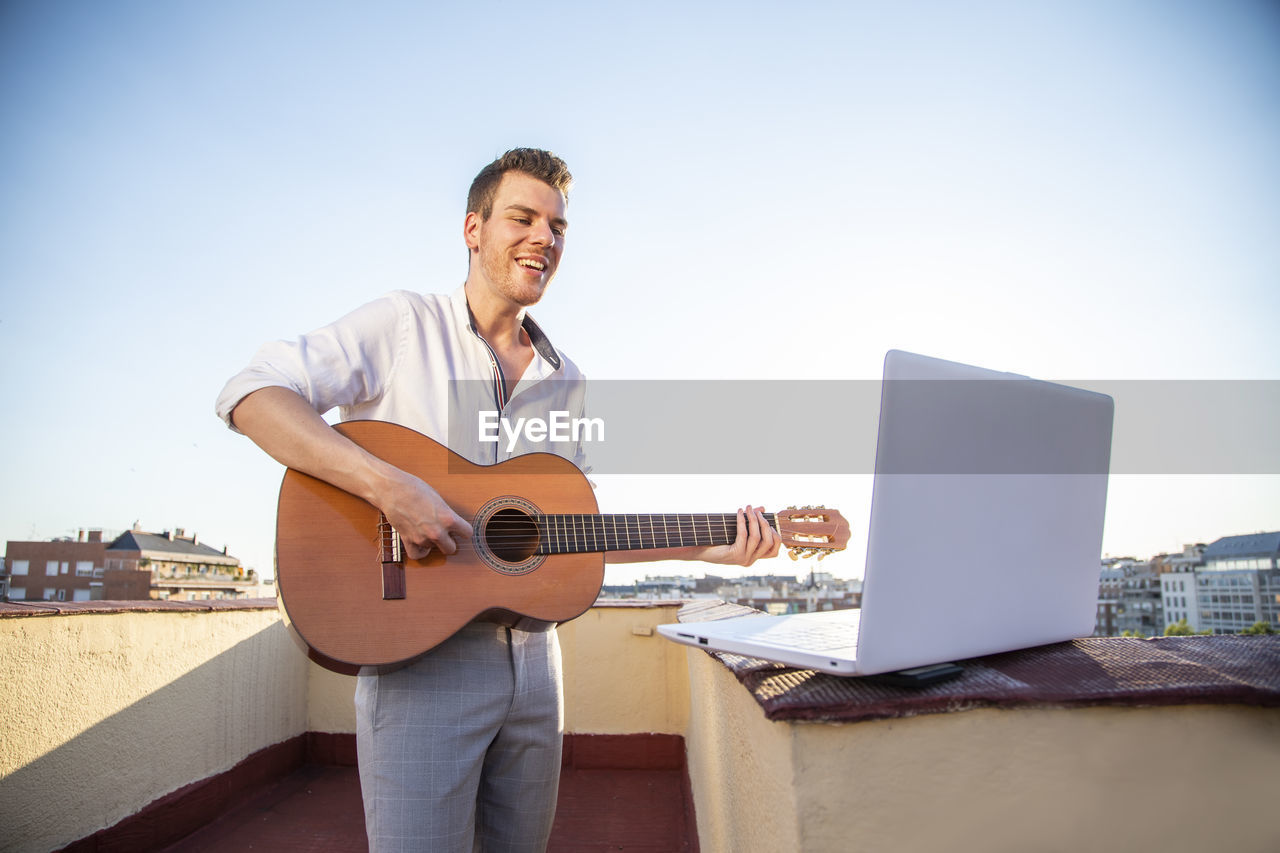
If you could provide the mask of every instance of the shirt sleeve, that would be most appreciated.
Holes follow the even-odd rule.
[[[281,340],[268,343],[259,349],[248,366],[230,379],[217,399],[215,412],[234,431],[231,416],[234,408],[249,394],[266,387],[284,387],[296,392],[321,414],[337,406],[348,406],[375,400],[384,393],[403,349],[408,313],[402,297],[390,294],[359,308],[335,322],[291,341]]]

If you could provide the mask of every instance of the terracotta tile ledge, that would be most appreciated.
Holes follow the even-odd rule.
[[[271,610],[277,607],[276,598],[251,598],[247,599],[184,601],[136,600],[103,600],[84,602],[52,602],[48,601],[0,602],[0,619],[17,617],[71,615],[93,613],[146,612],[199,612],[233,610]],[[648,609],[656,607],[677,607],[688,604],[689,600],[668,600],[600,599],[592,607]]]
[[[1228,704],[1280,707],[1280,635],[1220,635],[1184,637],[1083,639],[961,661],[966,671],[954,680],[921,689],[902,688],[796,668],[729,653],[707,652],[729,669],[760,704],[769,720],[857,721],[953,712],[978,708],[1124,706]],[[686,605],[679,613],[680,622],[706,621],[754,611],[722,602],[699,602]]]
[[[83,602],[59,602],[41,601],[19,602],[0,602],[0,619],[7,618],[133,612],[196,612],[276,609],[276,600],[272,598],[253,598],[249,599],[236,599],[189,601],[133,600],[103,600]]]
[[[657,608],[679,607],[691,604],[693,600],[685,599],[618,599],[602,598],[595,601],[592,607],[611,608],[651,609]]]

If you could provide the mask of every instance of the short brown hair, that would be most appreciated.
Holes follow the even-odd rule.
[[[488,220],[492,213],[493,201],[502,178],[506,173],[514,171],[526,174],[545,183],[558,191],[567,198],[573,178],[563,160],[549,151],[530,148],[517,148],[508,151],[496,160],[483,168],[473,181],[467,199],[467,213],[477,212],[483,220]]]

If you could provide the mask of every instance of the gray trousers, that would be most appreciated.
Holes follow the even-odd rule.
[[[529,633],[482,622],[470,625],[412,665],[386,675],[359,676],[356,692],[358,760],[370,850],[376,853],[417,851],[543,853],[550,834],[558,791],[563,723],[560,653],[555,631]]]

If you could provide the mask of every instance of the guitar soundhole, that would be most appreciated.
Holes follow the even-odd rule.
[[[498,559],[511,564],[520,564],[532,557],[536,552],[538,544],[538,529],[533,519],[519,509],[505,508],[494,513],[485,524],[485,540],[489,550]]]

